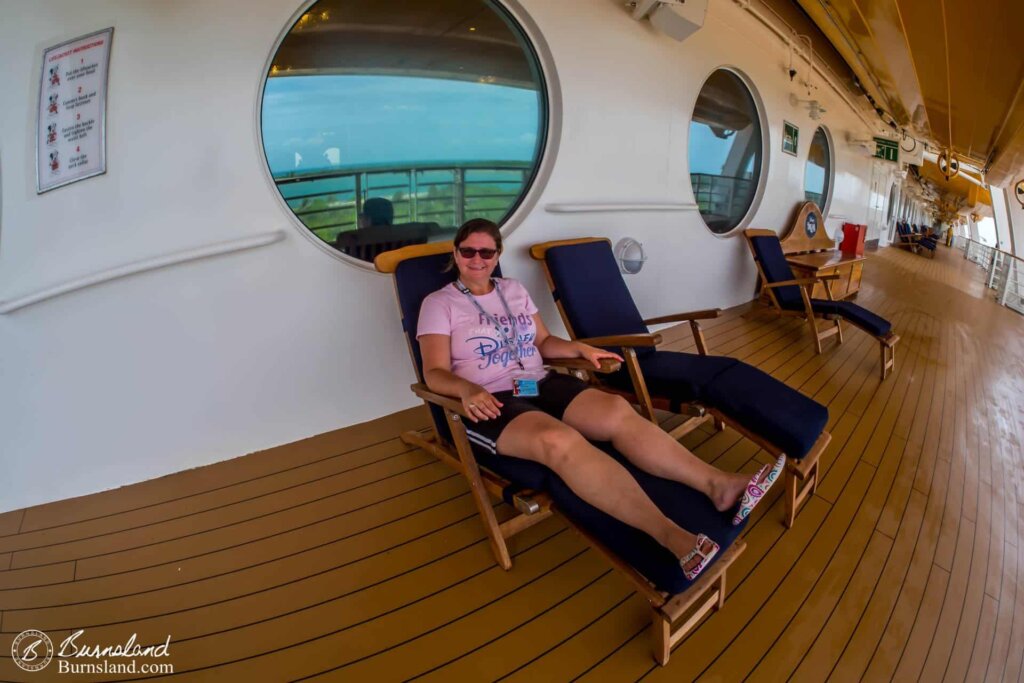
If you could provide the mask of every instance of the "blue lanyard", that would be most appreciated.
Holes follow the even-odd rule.
[[[525,367],[519,355],[518,348],[518,332],[515,319],[505,298],[496,280],[492,278],[490,281],[498,295],[508,318],[512,332],[512,338],[510,339],[497,319],[485,311],[467,287],[458,279],[453,283],[457,289],[465,295],[474,305],[482,317],[495,327],[497,333],[509,349],[510,353],[520,369],[525,371]]]

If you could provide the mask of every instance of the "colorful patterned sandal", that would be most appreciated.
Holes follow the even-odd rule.
[[[696,547],[680,560],[680,565],[683,569],[684,575],[688,580],[693,581],[711,561],[716,555],[719,550],[719,545],[704,534],[698,534]],[[700,560],[695,566],[688,570],[686,569],[686,565],[698,556]],[[710,549],[706,552],[702,550],[706,544],[710,544]]]
[[[764,474],[770,465],[764,465],[751,479],[743,493],[738,510],[733,517],[732,525],[739,525],[744,521],[779,477],[785,465],[785,455],[780,455],[766,475]]]

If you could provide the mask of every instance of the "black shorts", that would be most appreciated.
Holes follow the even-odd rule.
[[[497,454],[496,442],[504,429],[516,416],[533,411],[540,411],[561,420],[568,405],[583,391],[590,388],[589,384],[573,376],[560,373],[551,372],[539,382],[539,395],[535,397],[514,396],[512,391],[497,392],[493,395],[503,404],[499,417],[474,423],[468,420],[463,421],[473,450],[488,454]]]

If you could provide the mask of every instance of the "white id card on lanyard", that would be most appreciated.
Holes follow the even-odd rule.
[[[519,397],[534,397],[539,396],[539,384],[546,376],[546,371],[528,371],[518,372],[513,375],[513,395]]]

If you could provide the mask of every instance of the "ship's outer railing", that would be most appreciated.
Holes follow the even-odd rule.
[[[1024,260],[1001,250],[996,250],[990,274],[990,287],[996,290],[998,302],[1020,313],[1024,313]]]
[[[282,174],[275,177],[275,182],[289,206],[300,220],[312,231],[326,241],[332,241],[338,232],[356,228],[358,216],[366,199],[376,196],[387,198],[392,203],[395,222],[422,221],[458,226],[469,216],[480,216],[499,220],[519,196],[533,168],[529,162],[501,161],[474,161],[455,163],[380,164],[299,174]]]
[[[967,245],[964,251],[964,257],[969,260],[979,265],[987,271],[991,268],[995,248],[975,240],[966,238]]]
[[[1024,314],[1024,260],[1010,253],[965,237],[965,257],[986,269],[986,285],[995,292],[995,298],[1002,305]]]
[[[725,176],[700,173],[691,173],[690,177],[696,203],[702,213],[726,216],[736,216],[745,213],[751,199],[754,181],[750,178]]]

